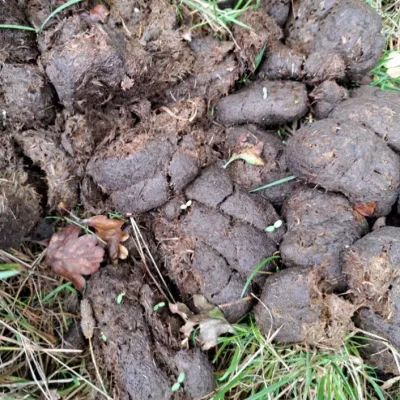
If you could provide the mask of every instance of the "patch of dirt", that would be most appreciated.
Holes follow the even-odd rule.
[[[216,107],[216,115],[219,121],[228,127],[237,124],[255,123],[264,126],[274,126],[295,121],[306,114],[308,110],[308,102],[306,88],[302,83],[286,81],[257,81],[245,88],[220,100]]]
[[[126,264],[117,266],[111,265],[103,268],[90,278],[85,296],[91,303],[97,327],[108,339],[102,342],[96,334],[96,356],[104,377],[108,377],[108,384],[112,391],[112,398],[124,400],[135,399],[198,399],[212,391],[214,387],[213,371],[206,356],[198,350],[179,350],[180,346],[176,339],[179,335],[179,321],[163,312],[157,312],[152,309],[157,303],[157,299],[151,288],[143,282],[144,271]],[[170,390],[181,372],[185,372],[185,380],[180,391],[175,394]],[[120,292],[125,294],[120,304],[115,301]]]
[[[400,183],[400,159],[372,130],[354,122],[334,119],[325,119],[304,127],[297,131],[293,137],[288,140],[286,157],[288,166],[294,175],[309,182],[320,185],[326,189],[345,194],[351,203],[364,202],[376,202],[375,216],[387,215],[398,196],[398,187]]]
[[[327,291],[346,289],[346,280],[341,271],[342,253],[348,246],[368,232],[368,224],[365,218],[356,212],[346,198],[340,195],[326,193],[313,189],[297,189],[284,204],[283,213],[287,222],[287,231],[280,246],[281,255],[284,265],[290,267],[313,268],[324,281],[321,285]]]
[[[255,308],[256,323],[265,335],[270,336],[276,333],[276,341],[286,343],[299,342],[337,347],[341,346],[345,335],[352,326],[351,318],[355,310],[354,306],[350,303],[333,294],[323,294],[319,286],[319,277],[316,273],[297,268],[290,268],[275,274],[267,279],[260,297],[260,301]]]
[[[247,300],[239,301],[247,279],[253,270],[262,259],[272,255],[276,250],[276,246],[286,229],[282,226],[273,233],[264,232],[265,228],[279,219],[275,210],[266,200],[258,196],[252,196],[234,186],[225,170],[217,164],[206,169],[202,173],[185,191],[185,197],[193,202],[186,211],[180,209],[179,204],[185,204],[186,200],[175,199],[168,203],[155,222],[154,227],[156,238],[163,256],[167,259],[166,266],[170,276],[185,295],[200,293],[213,303],[221,306],[228,320],[235,321],[250,309],[251,303]],[[258,274],[253,281],[261,286],[265,278],[264,274]],[[274,268],[271,264],[265,266],[262,271]]]
[[[34,187],[28,183],[28,173],[24,171],[22,160],[17,155],[9,134],[2,132],[0,135],[0,249],[6,249],[10,247],[18,246],[30,233],[39,220],[41,211],[40,206],[40,198]]]

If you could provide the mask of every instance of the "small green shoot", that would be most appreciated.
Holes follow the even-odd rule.
[[[116,299],[116,303],[118,304],[122,304],[121,303],[125,295],[125,292],[120,292],[122,293],[119,293]]]
[[[174,392],[180,389],[181,386],[185,379],[185,373],[183,372],[181,372],[178,377],[177,380],[178,381],[174,383],[171,388],[171,391]]]
[[[296,176],[289,176],[284,178],[283,178],[265,185],[258,187],[249,191],[251,193],[253,193],[270,188],[271,187],[285,183],[290,181],[296,179]]]
[[[277,220],[274,224],[270,225],[264,229],[266,230],[265,231],[269,233],[272,233],[277,229],[281,227],[283,223],[282,220]]]
[[[21,266],[17,264],[0,264],[0,280],[5,280],[20,274],[21,272]]]
[[[107,337],[102,330],[100,333],[100,339],[104,342],[106,342],[108,338]]]
[[[261,269],[267,264],[273,260],[281,259],[279,255],[273,255],[275,256],[271,256],[264,259],[256,266],[247,279],[242,291],[241,295],[241,299],[245,294],[249,286],[254,278]]]
[[[266,87],[263,87],[263,98],[264,100],[268,98],[268,92]]]
[[[124,217],[122,213],[117,211],[116,212],[112,212],[108,213],[108,218],[111,219],[123,219]]]
[[[153,308],[154,311],[157,311],[163,308],[166,304],[165,302],[160,302],[156,304]]]
[[[265,51],[265,47],[263,47],[257,54],[253,63],[253,73],[257,70],[260,65],[264,55]]]

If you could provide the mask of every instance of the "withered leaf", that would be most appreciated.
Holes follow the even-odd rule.
[[[85,280],[82,275],[88,275],[92,274],[98,270],[104,256],[104,249],[99,246],[97,238],[93,235],[84,235],[79,237],[81,229],[76,226],[72,225],[64,228],[59,231],[52,236],[46,254],[46,263],[51,266],[54,272],[72,282],[78,290],[82,290],[85,285]]]
[[[236,144],[237,151],[232,154],[232,155],[224,167],[225,168],[232,162],[239,159],[243,160],[249,164],[254,165],[264,165],[264,160],[260,157],[263,150],[264,143],[260,141],[256,145],[250,144],[243,140],[243,138],[239,138],[240,141]]]
[[[125,222],[118,219],[110,219],[102,215],[98,215],[83,221],[95,229],[96,233],[107,245],[107,247],[111,260],[116,260],[119,255],[125,254],[127,256],[126,252],[127,252],[126,248],[120,249],[120,242],[124,241],[129,237],[126,233],[121,230],[121,228],[124,223]]]
[[[355,204],[353,208],[356,211],[360,214],[366,217],[370,217],[373,216],[376,208],[376,202],[372,201],[374,202],[360,202]]]
[[[182,303],[170,304],[170,311],[181,316],[185,323],[185,324],[181,329],[186,341],[189,338],[192,331],[198,324],[199,328],[199,340],[202,345],[202,350],[207,350],[217,345],[217,341],[219,336],[225,333],[234,333],[234,329],[225,318],[221,310],[216,306],[208,302],[208,300],[202,295],[194,295],[194,303],[196,307],[200,312],[199,314],[195,314],[190,311],[186,305]]]

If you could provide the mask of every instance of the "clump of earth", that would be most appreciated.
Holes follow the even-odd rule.
[[[65,9],[39,33],[1,29],[0,79],[0,249],[9,248],[36,237],[44,217],[59,207],[71,208],[81,203],[86,214],[104,214],[112,210],[138,217],[167,282],[181,301],[189,304],[196,293],[221,308],[230,323],[254,310],[257,325],[266,336],[280,328],[276,341],[336,347],[342,343],[345,333],[358,328],[383,336],[400,351],[398,326],[400,321],[397,249],[400,237],[397,225],[400,172],[400,94],[366,86],[353,89],[353,82],[362,82],[381,57],[384,42],[379,15],[361,0],[321,1],[260,1],[260,7],[240,15],[241,21],[254,29],[234,25],[232,35],[216,38],[208,27],[191,30],[191,15],[185,8],[179,17],[170,1],[150,2],[111,0],[104,3],[109,13],[103,18],[94,18],[88,1]],[[112,338],[106,343],[95,341],[95,349],[103,375],[111,377],[117,399],[201,398],[214,389],[213,371],[206,355],[196,348],[181,348],[179,337],[180,320],[166,311],[154,313],[154,306],[161,296],[138,261],[105,266],[88,279],[85,297],[91,301],[97,325]],[[0,23],[38,25],[55,6],[51,1],[12,0],[0,3]],[[397,372],[391,354],[370,341],[363,351],[364,358],[384,372]],[[174,395],[170,389],[180,371],[187,373],[183,390]],[[280,254],[280,263],[266,263],[249,282],[253,270],[265,258]],[[293,180],[253,192],[255,188],[293,176]],[[123,291],[127,300],[117,307],[114,297]],[[248,162],[250,154],[263,162]],[[258,305],[250,294],[260,296]],[[260,66],[254,61],[262,54]],[[240,158],[228,164],[233,155]]]

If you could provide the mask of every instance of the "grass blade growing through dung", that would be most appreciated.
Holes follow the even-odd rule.
[[[296,176],[290,176],[283,178],[265,185],[258,187],[249,191],[250,193],[254,193],[271,187],[287,182],[292,180],[296,179]]]
[[[40,26],[39,31],[40,32],[43,30],[46,25],[53,17],[66,8],[72,5],[84,1],[82,0],[69,0],[68,2],[58,7],[51,13],[50,13]]]
[[[271,256],[264,259],[256,266],[247,279],[242,291],[241,295],[241,299],[243,297],[247,290],[247,289],[251,282],[254,278],[256,274],[260,271],[262,267],[271,261],[275,259],[280,259],[280,256]]]

